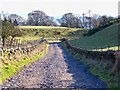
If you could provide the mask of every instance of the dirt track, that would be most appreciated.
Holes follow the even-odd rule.
[[[103,82],[97,77],[96,77],[89,73],[88,69],[82,64],[73,58],[66,52],[64,50],[60,45],[59,43],[51,43],[50,46],[48,54],[43,58],[33,63],[29,66],[27,66],[17,75],[7,81],[5,85],[4,83],[4,87],[13,88],[17,87],[22,88],[106,88],[106,84]]]

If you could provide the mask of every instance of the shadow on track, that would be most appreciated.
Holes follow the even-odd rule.
[[[79,62],[79,61],[72,57],[69,53],[70,52],[68,52],[61,46],[60,42],[55,42],[51,43],[48,44],[52,44],[57,44],[57,45],[62,51],[64,58],[65,62],[66,62],[68,69],[68,71],[67,72],[73,75],[72,76],[72,77],[74,81],[74,83],[73,83],[68,87],[71,88],[82,88],[85,89],[83,88],[87,89],[85,88],[90,89],[96,88],[98,90],[102,90],[108,87],[107,86],[107,85],[97,77],[90,73],[87,67]]]

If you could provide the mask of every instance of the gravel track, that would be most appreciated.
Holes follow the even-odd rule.
[[[22,88],[105,88],[107,87],[105,83],[101,81],[98,77],[92,75],[85,66],[78,61],[73,58],[63,49],[59,43],[51,43],[49,49],[48,54],[43,58],[35,62],[28,66],[25,66],[22,71],[15,76],[6,81],[6,83],[1,87],[8,88],[17,88],[15,87]]]

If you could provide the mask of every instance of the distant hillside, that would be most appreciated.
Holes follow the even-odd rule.
[[[84,34],[88,31],[81,28],[73,28],[61,27],[47,26],[16,26],[21,29],[25,34],[24,38],[29,38],[27,39],[31,38],[35,38],[36,39],[35,37],[40,38],[40,37],[49,38],[65,38],[65,37],[69,39],[73,39],[82,37],[83,35]]]
[[[118,26],[120,29],[120,24],[116,23],[116,24],[110,26],[96,33],[91,36],[86,36],[82,38],[74,40],[71,40],[70,42],[75,45],[79,47],[90,49],[95,49],[97,47],[98,48],[102,48],[100,47],[105,48],[107,48],[108,44],[110,47],[114,47],[118,45],[118,29],[119,31]]]

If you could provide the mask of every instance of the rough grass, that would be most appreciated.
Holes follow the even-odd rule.
[[[1,69],[2,73],[2,75],[0,77],[0,84],[2,84],[2,82],[3,82],[7,79],[14,75],[26,65],[30,64],[30,63],[35,61],[43,57],[47,52],[49,46],[48,43],[46,49],[38,54],[35,55],[28,58],[23,58],[25,59],[18,61],[20,62],[15,62],[10,65],[2,65]]]
[[[20,37],[16,37],[16,39],[20,39],[21,41],[21,42],[25,41],[29,41],[33,40],[31,41],[36,40],[40,40],[41,37],[29,35],[27,35]]]
[[[25,34],[26,35],[32,37],[37,37],[52,38],[66,38],[64,37],[71,39],[79,38],[83,36],[83,34],[87,32],[88,31],[81,28],[73,28],[59,27],[45,26],[19,26],[18,28],[22,29],[22,30]],[[57,33],[59,34],[55,34],[55,32]]]
[[[112,25],[108,27],[103,30],[96,33],[91,36],[87,36],[82,38],[70,41],[72,44],[78,47],[84,48],[87,49],[93,49],[93,50],[97,48],[98,49],[102,49],[100,48],[107,49],[108,47],[108,46],[112,48],[110,49],[116,49],[114,50],[118,49],[117,44],[118,46],[118,31],[119,29],[117,28],[120,28],[120,24],[117,23],[117,24]]]

